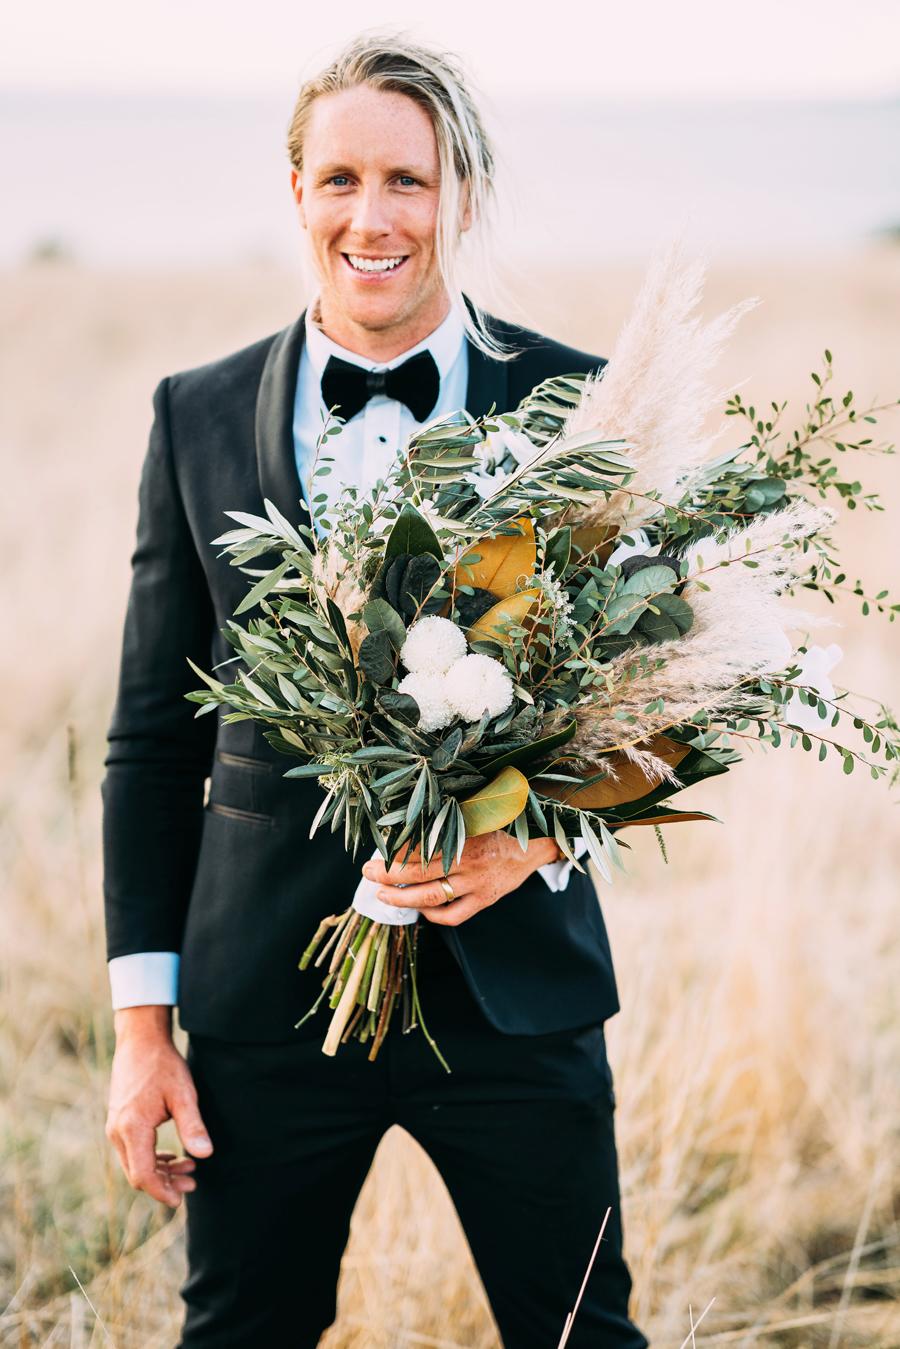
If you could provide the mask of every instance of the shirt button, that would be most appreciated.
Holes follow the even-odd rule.
[[[383,444],[387,442],[387,437],[384,435],[379,435],[378,438],[379,442]]]

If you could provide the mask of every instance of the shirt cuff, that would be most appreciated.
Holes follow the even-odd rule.
[[[135,953],[114,958],[108,961],[108,967],[113,1009],[147,1005],[176,1005],[179,967],[180,959],[178,953],[161,951]]]
[[[537,869],[551,891],[558,892],[567,887],[573,866],[572,862],[566,859],[561,860],[548,864]],[[587,846],[583,839],[576,839],[571,850],[578,859],[587,851]]]

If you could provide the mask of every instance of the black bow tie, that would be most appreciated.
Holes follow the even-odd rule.
[[[426,349],[390,370],[371,371],[332,355],[328,359],[321,381],[322,396],[327,409],[338,405],[338,414],[347,421],[362,409],[371,397],[381,394],[405,404],[418,422],[424,422],[437,402],[440,385],[439,371],[431,353]]]

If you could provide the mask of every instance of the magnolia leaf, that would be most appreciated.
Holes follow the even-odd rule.
[[[608,777],[586,786],[574,786],[536,777],[535,782],[542,795],[581,809],[602,809],[640,799],[658,786],[659,782],[650,782],[638,766],[618,750],[603,757],[587,776],[603,771],[604,762],[612,762],[619,775],[615,778]],[[690,751],[690,747],[660,735],[651,738],[640,747],[660,757],[671,767],[675,767]]]
[[[444,605],[443,597],[434,594],[440,578],[440,569],[436,560],[430,554],[421,554],[412,557],[406,562],[396,587],[397,601],[401,612],[409,617],[413,617],[420,613],[426,614],[435,612]]]
[[[617,821],[609,821],[608,826],[610,830],[618,831],[626,827],[641,825],[650,825],[707,820],[715,822],[721,822],[718,818],[705,812],[678,812],[674,811],[662,813],[658,811],[654,815],[633,820]]]
[[[490,833],[502,828],[513,821],[525,807],[529,793],[528,780],[515,768],[507,766],[494,779],[472,796],[459,803],[463,814],[467,836],[472,837]]]
[[[409,554],[415,556],[425,553],[431,554],[440,561],[444,560],[440,543],[431,527],[422,515],[408,502],[403,507],[390,532],[384,554],[386,561],[402,554]]]
[[[602,565],[613,550],[613,542],[618,532],[615,526],[607,525],[598,526],[576,526],[572,529],[571,542],[573,549],[577,549],[582,555],[596,554],[596,560]]]
[[[515,748],[484,765],[484,773],[494,773],[507,766],[520,766],[547,755],[570,740],[574,736],[578,723],[573,719],[561,730]]]
[[[416,725],[420,718],[421,713],[417,703],[411,695],[394,690],[384,690],[378,694],[377,704],[387,714],[411,725]]]
[[[362,641],[359,651],[359,666],[367,677],[375,684],[386,684],[392,677],[394,670],[393,648],[387,631],[381,630],[367,635]]]
[[[533,588],[515,593],[493,605],[467,631],[468,642],[490,641],[506,644],[511,640],[506,630],[509,626],[520,626],[542,593],[538,589]]]
[[[537,556],[533,525],[530,519],[522,517],[514,522],[517,532],[485,538],[474,543],[455,569],[455,583],[468,585],[490,591],[501,599],[513,595],[522,577],[529,577],[534,573]],[[466,557],[478,557],[477,561],[467,562]]]
[[[406,639],[406,628],[400,615],[386,599],[374,599],[366,603],[362,611],[362,617],[370,633],[380,631],[386,631],[395,649],[399,651]]]

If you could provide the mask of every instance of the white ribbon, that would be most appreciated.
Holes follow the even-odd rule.
[[[377,891],[384,884],[371,881],[363,876],[360,880],[352,900],[352,906],[357,912],[380,923],[391,925],[407,925],[415,922],[419,915],[419,909],[401,907],[385,903],[377,897]],[[381,860],[380,854],[376,850],[371,860],[376,861]]]

